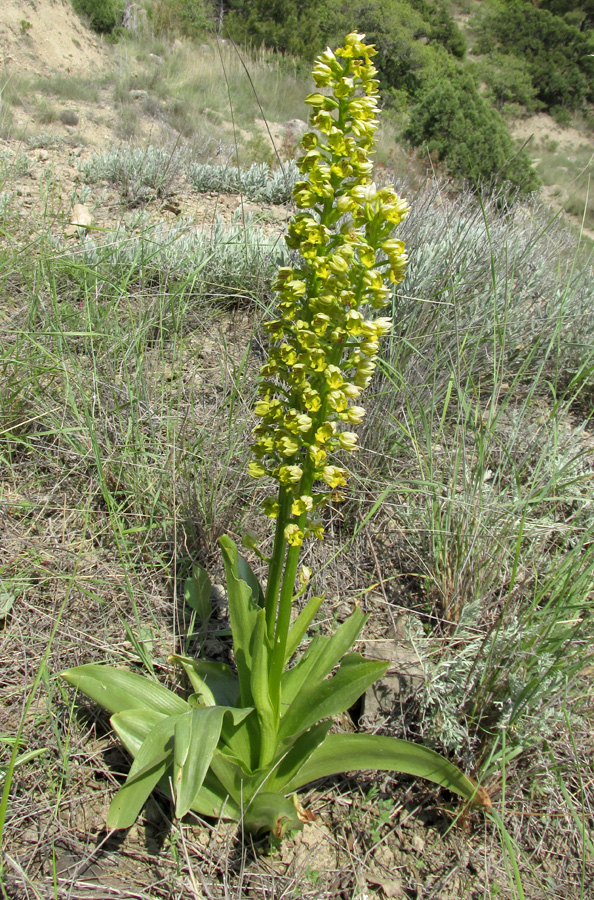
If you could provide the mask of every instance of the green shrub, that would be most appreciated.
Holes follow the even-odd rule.
[[[189,37],[199,37],[204,31],[213,27],[213,13],[212,4],[207,0],[155,0],[149,10],[149,16],[155,33],[160,34],[177,33]]]
[[[482,37],[477,46],[477,51],[488,54],[498,47],[505,53],[517,56],[527,68],[539,98],[547,108],[554,106],[580,107],[585,100],[594,100],[594,36],[588,31],[583,32],[564,18],[546,9],[540,8],[522,0],[510,0],[504,3],[491,2],[483,13],[479,25]]]
[[[516,153],[511,137],[501,117],[478,92],[476,84],[468,72],[450,73],[449,79],[441,79],[430,88],[412,108],[409,124],[405,134],[414,146],[424,146],[441,161],[445,162],[451,173],[477,182],[499,180],[509,181],[523,192],[530,192],[538,188],[539,180],[525,152]]]
[[[72,5],[76,13],[87,18],[91,27],[96,31],[100,33],[110,33],[116,26],[120,25],[125,4],[123,0],[72,0]]]
[[[532,112],[542,106],[537,97],[537,91],[522,59],[512,55],[494,52],[479,63],[478,70],[479,76],[487,86],[488,91],[487,95],[495,107],[501,111],[505,104],[518,103]]]
[[[429,36],[432,41],[441,45],[450,53],[457,58],[464,58],[466,51],[466,40],[449,11],[441,3],[431,2],[427,0],[410,0],[411,6],[420,12],[426,22],[431,24]]]

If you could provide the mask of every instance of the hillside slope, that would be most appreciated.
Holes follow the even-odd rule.
[[[16,71],[41,76],[51,69],[67,73],[86,73],[104,66],[108,58],[100,40],[85,28],[73,11],[69,0],[4,0],[0,6],[0,64],[3,68],[3,79]]]

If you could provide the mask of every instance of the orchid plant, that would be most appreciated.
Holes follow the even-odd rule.
[[[371,178],[378,110],[378,83],[372,59],[376,49],[364,43],[364,35],[352,33],[337,51],[326,50],[316,61],[312,76],[320,91],[307,96],[312,130],[304,135],[298,167],[303,176],[292,191],[297,212],[288,229],[287,245],[299,254],[299,265],[280,269],[274,287],[278,295],[277,316],[265,325],[272,345],[260,375],[251,475],[277,487],[263,502],[264,512],[276,522],[265,590],[228,536],[220,538],[226,577],[234,666],[174,654],[169,660],[183,669],[193,689],[186,700],[148,677],[105,665],[89,664],[65,671],[62,678],[110,711],[112,727],[133,758],[129,776],[110,804],[108,827],[121,829],[132,824],[152,790],[158,787],[173,798],[178,818],[189,812],[235,820],[253,832],[268,831],[278,837],[311,818],[294,792],[315,779],[345,771],[391,770],[426,778],[455,792],[470,803],[489,807],[489,796],[452,763],[429,748],[381,735],[330,733],[334,718],[348,709],[387,670],[387,662],[367,659],[351,650],[367,619],[358,606],[330,637],[318,635],[301,645],[324,598],[312,597],[295,618],[292,604],[312,574],[305,566],[299,571],[301,547],[306,538],[322,539],[324,505],[340,500],[348,472],[332,458],[336,451],[355,452],[358,436],[350,428],[361,423],[365,410],[356,403],[373,377],[380,338],[391,330],[391,319],[373,315],[390,299],[391,285],[402,281],[407,260],[403,242],[394,237],[394,229],[408,213],[408,205],[388,186],[378,190]],[[209,619],[211,585],[206,571],[197,565],[186,586],[186,597],[204,623]]]

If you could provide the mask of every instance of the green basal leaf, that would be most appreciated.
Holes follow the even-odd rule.
[[[315,669],[319,663],[319,659],[327,651],[331,638],[323,636],[315,635],[312,639],[302,656],[293,667],[283,672],[281,684],[281,716],[285,714],[289,707],[304,685],[311,681]]]
[[[241,814],[240,805],[231,799],[227,791],[213,773],[209,769],[202,786],[192,801],[191,809],[198,814],[215,818],[223,818],[227,820],[239,821]]]
[[[389,663],[381,660],[367,660],[359,654],[353,653],[345,657],[335,675],[331,678],[320,683],[313,680],[305,684],[281,720],[279,731],[279,740],[301,732],[323,719],[335,717],[349,708],[364,692],[372,684],[386,672]]]
[[[237,758],[233,759],[218,749],[212,757],[211,770],[232,800],[240,808],[250,799],[257,787],[257,780],[254,775],[247,773]]]
[[[310,598],[289,630],[286,649],[285,664],[287,664],[298,648],[301,642],[319,609],[324,599],[323,595]]]
[[[212,605],[210,601],[212,587],[210,579],[207,572],[200,564],[196,564],[193,568],[191,577],[186,580],[184,586],[184,597],[185,601],[196,613],[201,622],[204,623],[208,621],[212,613]]]
[[[235,724],[245,717],[250,710],[232,710],[222,707],[205,707],[191,710],[183,716],[178,717],[175,725],[173,771],[173,786],[176,802],[175,814],[180,818],[188,812],[203,783],[219,740],[223,718],[227,714],[231,714]]]
[[[256,630],[259,607],[254,602],[251,587],[238,576],[238,553],[236,545],[229,537],[223,536],[219,540],[222,551],[226,575],[229,611],[235,659],[238,673],[242,706],[246,707],[254,705],[251,690],[251,679],[253,636]]]
[[[133,758],[137,755],[143,742],[150,732],[162,721],[167,717],[163,714],[141,709],[122,711],[111,716],[110,723],[123,745]]]
[[[207,661],[176,655],[169,655],[168,661],[183,668],[193,688],[201,698],[204,705],[211,706],[217,705],[233,707],[238,706],[240,698],[239,685],[236,677],[228,665],[224,663]]]
[[[431,749],[409,742],[385,736],[358,734],[329,734],[321,745],[315,750],[296,775],[285,786],[285,792],[293,791],[317,779],[344,772],[372,770],[377,771],[393,771],[427,779],[480,806],[490,807],[489,796],[455,765]]]
[[[173,739],[179,715],[171,715],[162,719],[151,730],[142,743],[132,764],[127,780],[114,797],[110,806],[107,819],[107,828],[112,829],[128,828],[133,824],[150,794],[171,766],[173,759]]]
[[[294,667],[285,671],[282,677],[281,708],[281,714],[286,715],[286,711],[305,685],[311,686],[315,683],[319,684],[326,678],[352,646],[359,635],[367,618],[358,607],[353,613],[337,630],[331,637],[315,637],[304,655]]]
[[[280,839],[289,831],[303,828],[302,824],[298,817],[295,805],[281,794],[266,792],[258,792],[245,811],[243,819],[245,830],[255,834],[265,831],[270,831],[274,837]]]
[[[265,604],[265,598],[259,582],[256,576],[248,563],[241,554],[237,553],[237,574],[240,579],[249,585],[251,592],[253,601],[258,607],[263,608]]]
[[[149,710],[170,715],[182,713],[187,710],[187,703],[175,694],[153,680],[126,670],[99,664],[88,664],[61,672],[61,678],[112,713],[116,713],[134,708]]]
[[[279,744],[277,756],[278,762],[265,782],[266,789],[275,792],[285,792],[285,785],[293,779],[316,748],[322,744],[333,724],[332,720],[328,720],[315,725],[295,740],[289,740]]]
[[[249,715],[237,727],[228,719],[224,719],[221,734],[221,744],[225,746],[227,754],[237,759],[246,772],[253,772],[258,766],[260,761],[259,757],[260,737],[260,725],[254,709],[253,715]]]
[[[130,710],[113,715],[110,720],[114,730],[130,754],[134,757],[138,752],[144,740],[150,731],[161,721],[166,717],[161,714],[140,710]],[[213,773],[209,771],[206,775],[204,782],[192,801],[191,808],[199,814],[217,817],[222,814],[227,818],[238,820],[240,816],[240,807],[230,799],[226,791]],[[163,792],[165,796],[170,796],[170,779],[166,771],[159,780],[157,787]]]
[[[254,632],[252,656],[251,691],[260,727],[259,754],[259,766],[265,765],[273,759],[276,748],[276,720],[273,706],[270,696],[268,674],[270,653],[271,649],[267,633],[266,616],[266,610],[260,608],[257,619],[257,626]]]

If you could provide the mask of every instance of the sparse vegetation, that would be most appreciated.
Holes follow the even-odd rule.
[[[290,161],[273,172],[267,164],[254,164],[246,170],[231,166],[217,166],[206,164],[194,164],[190,166],[188,178],[195,191],[204,192],[214,191],[229,193],[242,193],[251,200],[275,204],[284,204],[290,201],[293,188],[300,176],[294,161]]]
[[[186,154],[178,147],[131,147],[122,145],[81,163],[80,170],[84,179],[90,183],[94,183],[104,181],[118,185],[127,204],[133,206],[145,202],[150,198],[166,196],[176,178],[179,176],[186,161]]]
[[[98,86],[95,80],[75,75],[67,75],[56,73],[48,77],[34,80],[29,86],[29,90],[56,97],[62,100],[67,100],[91,102],[97,102],[99,98]]]

